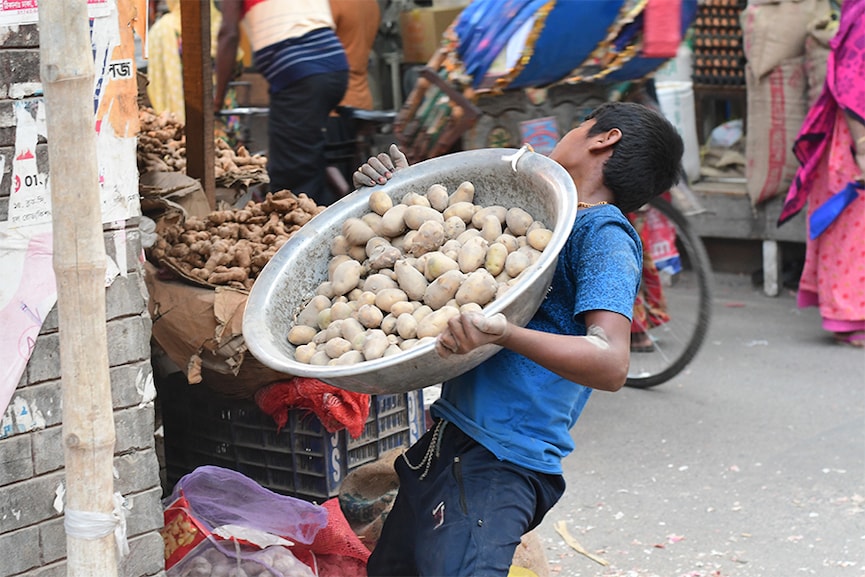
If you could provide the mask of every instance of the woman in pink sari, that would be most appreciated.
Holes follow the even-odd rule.
[[[801,165],[788,192],[779,220],[781,224],[802,210],[807,202],[808,230],[805,264],[799,285],[797,301],[800,307],[819,306],[823,328],[833,333],[837,342],[861,347],[865,346],[865,185],[862,180],[865,173],[865,0],[843,0],[838,31],[831,42],[831,51],[827,63],[827,76],[821,95],[807,115],[794,146],[794,151]]]

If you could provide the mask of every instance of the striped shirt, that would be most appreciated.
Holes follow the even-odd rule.
[[[271,92],[278,92],[300,79],[317,74],[348,70],[348,62],[343,46],[336,35],[328,0],[245,0],[244,22],[253,50],[253,61],[256,68],[268,81]]]

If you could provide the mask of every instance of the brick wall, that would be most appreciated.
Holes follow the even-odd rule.
[[[161,487],[154,438],[154,408],[152,402],[145,402],[153,385],[150,350],[151,321],[146,308],[147,293],[143,279],[138,218],[104,228],[107,253],[127,275],[118,276],[106,290],[107,325],[110,372],[116,434],[114,466],[116,470],[115,489],[129,499],[133,507],[127,520],[130,554],[120,561],[119,574],[125,577],[163,576],[163,545],[158,530],[162,525]],[[29,363],[9,406],[26,407],[29,418],[14,418],[14,411],[7,411],[0,436],[0,577],[26,576],[55,577],[66,576],[64,518],[54,508],[55,491],[64,480],[64,454],[61,442],[62,418],[58,318],[56,306],[44,321]],[[0,221],[7,221],[16,129],[13,102],[40,100],[38,25],[0,26],[0,194]],[[40,171],[47,169],[46,143],[40,141],[36,148]]]

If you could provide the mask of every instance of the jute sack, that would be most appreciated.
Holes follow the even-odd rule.
[[[816,17],[825,16],[830,10],[828,0],[789,0],[768,2],[750,2],[740,15],[740,23],[743,34],[743,48],[749,66],[757,79],[762,79],[784,61],[796,57],[803,56],[805,52],[805,41],[808,31],[808,26]]]
[[[787,192],[798,167],[792,148],[807,111],[806,82],[803,56],[784,61],[763,78],[759,78],[751,68],[750,64],[746,64],[747,102],[746,153],[746,187],[753,206],[761,204],[774,197]]]

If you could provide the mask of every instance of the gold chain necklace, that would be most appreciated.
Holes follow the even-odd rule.
[[[609,203],[606,201],[599,201],[601,202],[594,203],[578,202],[578,208],[590,208],[601,205],[605,205]]]

